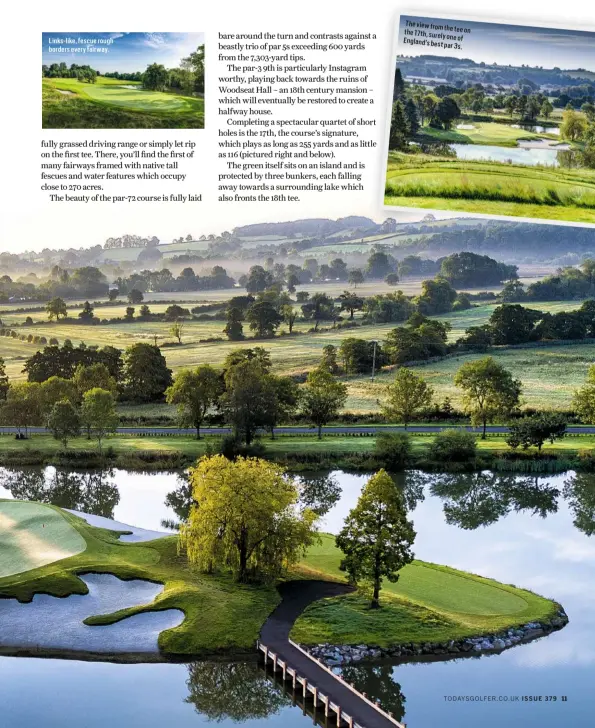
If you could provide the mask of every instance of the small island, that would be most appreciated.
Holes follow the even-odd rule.
[[[203,457],[191,473],[195,502],[201,498],[201,483],[211,494],[216,479],[237,489],[251,483],[255,496],[263,498],[268,482],[269,492],[278,494],[280,479],[286,484],[286,498],[260,504],[261,511],[278,508],[285,531],[275,526],[276,544],[283,538],[284,566],[277,571],[268,543],[258,556],[261,568],[266,561],[267,578],[256,579],[255,560],[243,560],[244,575],[217,562],[217,552],[205,564],[197,545],[209,550],[208,529],[194,521],[200,509],[192,511],[180,534],[151,532],[49,505],[20,501],[0,501],[0,653],[126,661],[160,661],[221,655],[231,658],[255,655],[255,647],[272,612],[281,615],[297,594],[300,605],[286,610],[288,636],[327,665],[379,658],[423,659],[425,655],[451,657],[502,650],[564,626],[568,620],[560,604],[523,589],[443,566],[410,559],[382,583],[379,601],[361,566],[350,565],[348,534],[372,500],[390,492],[390,478],[382,470],[370,479],[339,537],[315,532],[315,512],[303,507],[290,524],[297,496],[294,480],[275,465],[252,457],[228,462],[223,456]],[[406,512],[395,485],[394,512],[401,522],[399,533],[408,534]],[[224,563],[232,564],[219,542],[215,547]],[[233,518],[233,502],[225,518]],[[203,515],[208,505],[201,502]]]

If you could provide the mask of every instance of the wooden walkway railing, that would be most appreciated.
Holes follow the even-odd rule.
[[[291,683],[293,691],[301,690],[304,704],[309,700],[313,702],[314,713],[319,708],[324,710],[325,719],[335,717],[337,727],[348,726],[348,728],[376,728],[376,725],[362,725],[353,718],[333,697],[320,691],[313,680],[309,680],[306,675],[300,675],[296,669],[260,641],[257,643],[258,651],[263,653],[265,669],[272,664],[274,677],[280,676],[284,684]],[[289,644],[303,654],[319,669],[323,670],[330,675],[341,685],[352,692],[355,700],[361,701],[374,709],[378,714],[379,721],[378,725],[395,726],[395,728],[406,728],[406,725],[396,720],[392,714],[383,710],[380,706],[355,689],[353,685],[349,684],[325,665],[290,639]]]

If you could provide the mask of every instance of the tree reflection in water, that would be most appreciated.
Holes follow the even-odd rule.
[[[277,714],[282,708],[292,703],[266,676],[257,663],[201,661],[189,664],[187,684],[189,694],[185,702],[193,704],[197,712],[210,720],[219,722],[228,718],[238,723],[252,719],[263,719]]]
[[[117,486],[110,482],[114,475],[113,471],[109,469],[99,471],[79,472],[66,471],[54,468],[41,469],[33,468],[22,470],[6,468],[0,471],[0,486],[6,488],[15,499],[22,500],[37,501],[110,518],[114,517],[114,509],[121,500]]]
[[[430,492],[445,501],[443,507],[446,522],[464,529],[471,530],[494,523],[511,512],[529,511],[544,518],[549,514],[557,512],[560,490],[548,483],[546,478],[535,476],[528,477],[509,474],[500,474],[488,471],[478,473],[458,474],[441,474],[426,476],[431,482]]]
[[[327,514],[330,510],[341,498],[342,489],[335,475],[331,473],[329,474],[301,475],[298,480],[300,495],[300,504],[304,507],[309,508],[321,517]]]
[[[566,480],[564,484],[563,493],[574,516],[573,523],[577,529],[589,536],[595,535],[595,475],[587,473],[574,473],[571,477]]]
[[[353,683],[357,690],[366,693],[371,700],[378,701],[383,709],[388,712],[392,712],[395,719],[401,722],[405,714],[405,705],[406,699],[401,690],[400,684],[393,679],[393,666],[386,664],[380,665],[348,665],[341,668],[341,674],[347,683]]]
[[[174,490],[167,493],[165,500],[165,505],[173,510],[179,520],[177,521],[170,519],[162,519],[161,523],[162,527],[174,530],[179,530],[180,524],[186,522],[189,516],[191,506],[193,502],[191,488],[188,473],[184,472],[176,476],[178,485]]]

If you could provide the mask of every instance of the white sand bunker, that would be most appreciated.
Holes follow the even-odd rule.
[[[131,533],[120,536],[119,541],[134,543],[148,541],[173,535],[172,533],[143,529],[100,516],[86,513],[70,509],[64,509],[73,514],[82,518],[89,524],[93,526],[113,531],[125,531]]]
[[[124,581],[110,574],[88,574],[82,577],[89,590],[88,595],[72,595],[66,598],[58,598],[41,594],[35,595],[31,603],[23,604],[14,599],[0,599],[0,647],[11,648],[50,648],[84,652],[105,653],[147,653],[158,652],[158,636],[161,631],[175,627],[183,622],[184,614],[181,610],[171,609],[158,612],[146,612],[129,617],[113,625],[89,626],[82,623],[89,616],[107,614],[123,609],[152,602],[163,591],[163,586],[143,580]]]
[[[23,572],[64,559],[82,552],[86,549],[86,542],[75,528],[71,526],[61,513],[45,505],[19,501],[2,501],[0,505],[0,578]]]

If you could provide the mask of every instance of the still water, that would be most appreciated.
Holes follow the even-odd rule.
[[[570,625],[546,638],[493,656],[416,664],[348,667],[346,676],[413,728],[444,726],[495,728],[503,725],[553,728],[562,725],[585,728],[594,724],[595,690],[595,476],[568,474],[538,477],[487,473],[453,476],[409,473],[401,480],[417,533],[415,556],[525,587],[560,601],[570,616]],[[0,726],[31,728],[123,726],[201,726],[216,720],[222,725],[301,727],[312,723],[251,665],[203,662],[190,665],[115,665],[72,661],[0,658]],[[139,474],[120,471],[98,474],[59,473],[50,467],[44,471],[0,471],[0,498],[30,498],[88,511],[153,530],[183,515],[185,500],[184,482],[173,474]],[[323,528],[335,533],[357,498],[365,477],[338,472],[309,481],[315,501],[330,493]],[[542,697],[541,701],[515,701],[523,696]]]
[[[475,144],[451,144],[450,146],[456,153],[457,159],[487,161],[535,166],[539,165],[546,166],[562,166],[560,151],[554,148],[541,148],[503,147]]]

